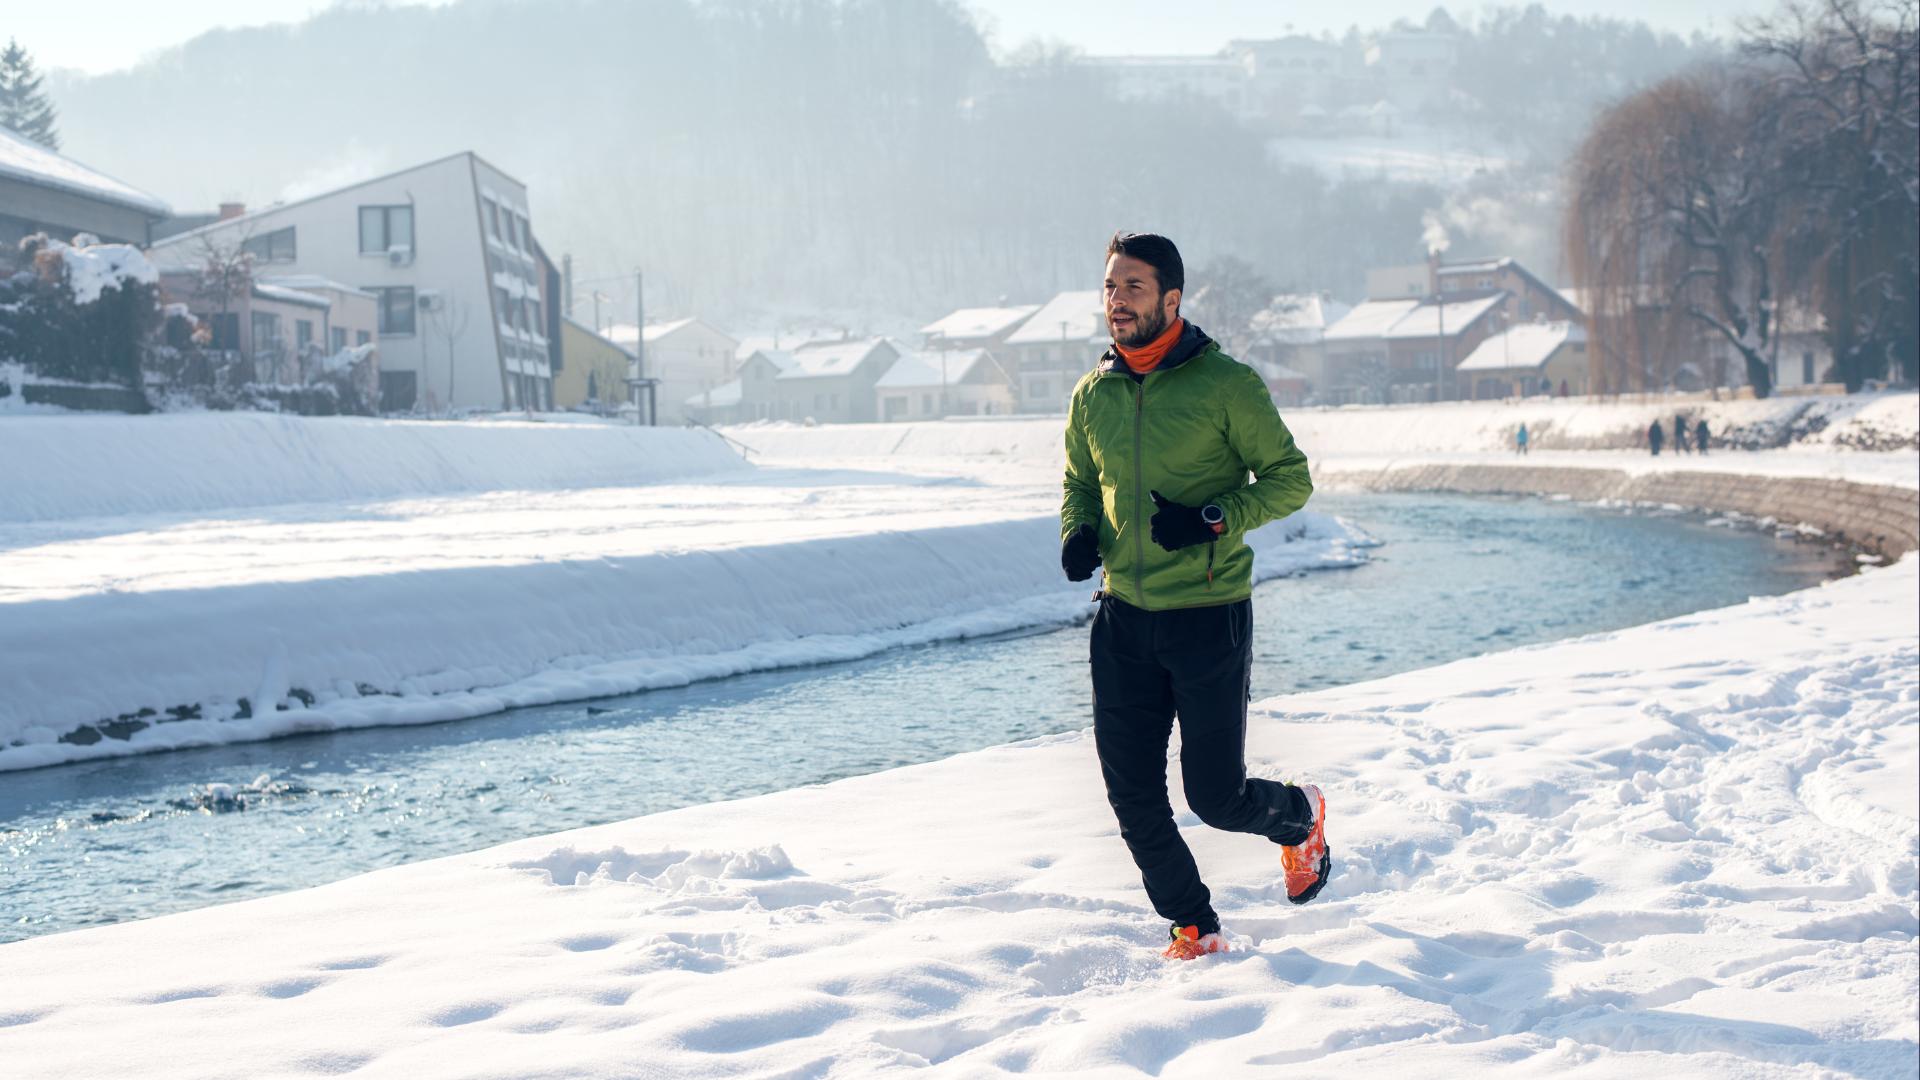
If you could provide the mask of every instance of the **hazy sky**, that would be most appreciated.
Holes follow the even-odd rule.
[[[1430,0],[1343,0],[1339,3],[1259,0],[1117,0],[970,0],[971,7],[989,18],[998,47],[1010,47],[1032,37],[1055,39],[1098,53],[1209,53],[1232,37],[1272,37],[1289,32],[1343,31],[1348,25],[1378,26],[1403,16],[1421,20],[1436,4]],[[0,28],[31,51],[42,68],[72,68],[95,74],[129,66],[152,51],[180,43],[211,28],[297,21],[332,4],[327,0],[101,0],[26,0],[12,5]],[[1728,31],[1735,17],[1771,10],[1771,0],[1548,0],[1550,12],[1583,15],[1600,13],[1643,20],[1661,29]],[[1493,4],[1445,4],[1458,17]],[[443,2],[439,0],[388,0],[392,3]]]

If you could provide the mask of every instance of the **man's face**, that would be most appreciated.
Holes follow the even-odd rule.
[[[1179,290],[1161,291],[1156,270],[1149,264],[1137,258],[1117,253],[1108,258],[1104,286],[1105,309],[1111,335],[1117,344],[1131,348],[1147,345],[1165,331],[1177,309]]]

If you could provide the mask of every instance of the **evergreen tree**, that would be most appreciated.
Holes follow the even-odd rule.
[[[0,54],[0,125],[53,150],[59,150],[59,139],[54,126],[55,112],[43,89],[43,78],[36,70],[29,54],[11,37],[7,46]]]

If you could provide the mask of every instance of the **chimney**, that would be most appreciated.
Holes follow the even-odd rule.
[[[246,213],[245,204],[240,202],[221,202],[218,208],[218,221],[227,221],[242,216]]]

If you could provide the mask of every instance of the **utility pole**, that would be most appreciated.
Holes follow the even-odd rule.
[[[644,274],[636,267],[635,275],[636,289],[636,377],[642,380],[646,379],[646,371],[644,335],[645,318],[644,299]],[[650,427],[657,423],[657,404],[653,387],[643,382],[636,386],[645,388],[647,399],[646,422]],[[636,423],[640,423],[640,410],[636,399]]]

